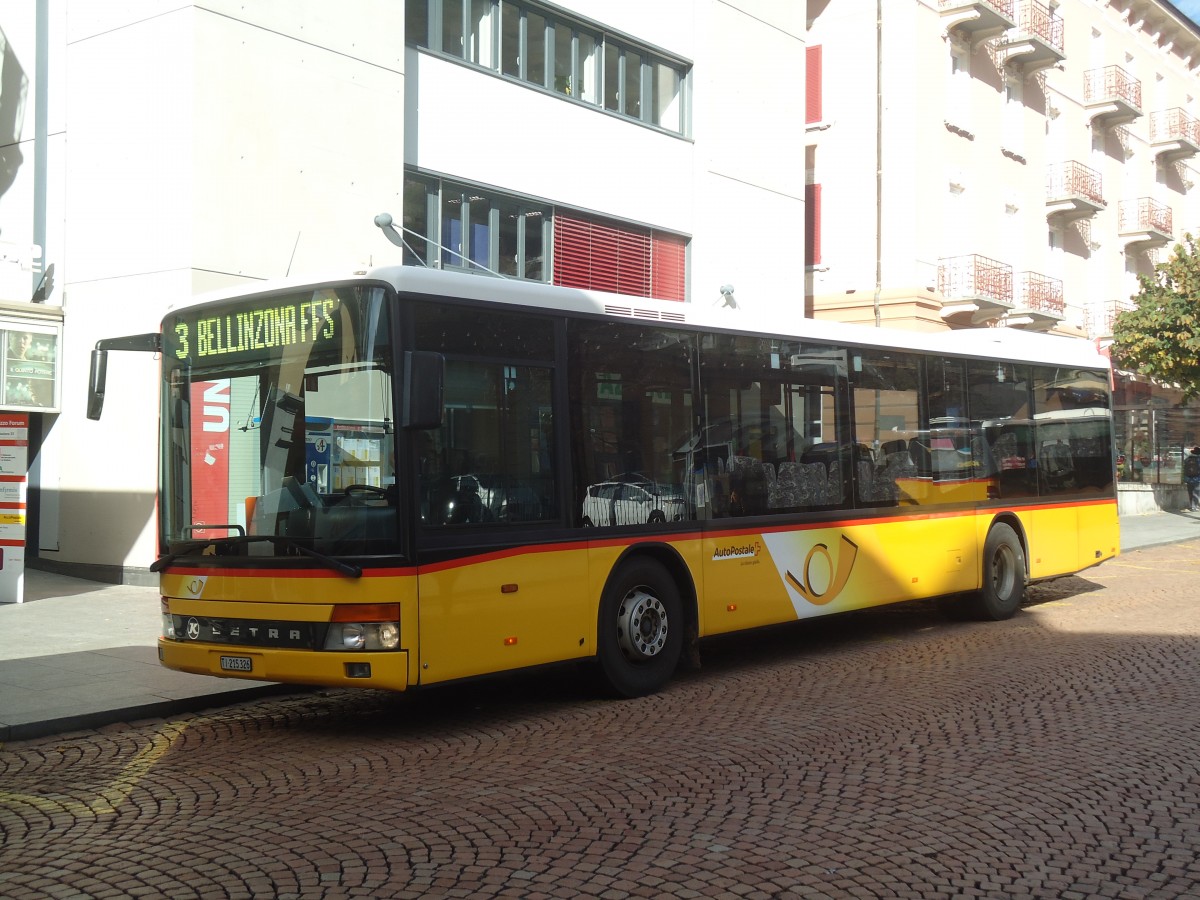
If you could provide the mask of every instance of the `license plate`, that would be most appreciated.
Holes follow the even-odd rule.
[[[220,656],[220,669],[227,671],[248,672],[252,671],[252,659],[249,657],[235,656]]]

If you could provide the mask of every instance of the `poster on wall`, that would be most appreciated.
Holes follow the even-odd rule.
[[[19,324],[8,321],[0,321],[0,374],[0,405],[5,409],[25,409],[41,411],[57,411],[59,407],[58,386],[58,359],[59,333],[57,327]]]
[[[21,603],[24,599],[24,575],[26,508],[26,482],[28,459],[28,415],[19,414],[0,414],[0,603]]]

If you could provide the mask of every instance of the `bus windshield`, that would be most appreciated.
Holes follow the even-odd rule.
[[[392,350],[386,288],[358,284],[204,305],[168,315],[163,326],[163,389],[160,529],[163,549],[173,556],[195,553],[262,557],[308,555],[347,556],[394,553],[397,542]]]

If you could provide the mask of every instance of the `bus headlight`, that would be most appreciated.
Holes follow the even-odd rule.
[[[338,606],[334,608],[323,649],[335,651],[379,651],[396,650],[399,646],[400,635],[399,622],[399,604],[356,604]]]
[[[161,597],[162,635],[165,639],[174,640],[176,636],[173,617],[169,612],[168,603],[166,597]]]
[[[381,623],[333,623],[327,633],[324,649],[337,651],[346,650],[396,650],[399,645],[399,627],[397,622],[385,622]]]

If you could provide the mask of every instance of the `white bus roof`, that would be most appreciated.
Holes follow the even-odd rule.
[[[1033,333],[1010,328],[980,328],[928,333],[812,319],[802,315],[803,297],[795,297],[800,311],[771,310],[769,314],[743,308],[686,303],[556,286],[522,280],[397,265],[313,278],[300,278],[247,284],[200,296],[173,309],[291,290],[309,289],[325,283],[386,282],[403,292],[523,306],[537,309],[672,325],[684,324],[703,329],[787,337],[837,344],[926,352],[942,355],[980,357],[1093,369],[1107,369],[1110,363],[1089,340]]]

